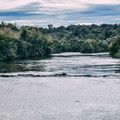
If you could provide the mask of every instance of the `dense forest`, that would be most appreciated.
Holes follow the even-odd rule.
[[[19,28],[15,25],[10,23],[6,24],[5,23],[1,23],[0,26],[0,59],[1,61],[19,59],[27,59],[38,58],[36,57],[42,58],[47,56],[51,53],[50,49],[50,45],[49,44],[51,43],[49,37],[48,37],[43,34],[42,33],[40,29],[36,27],[23,26],[20,28]]]
[[[44,34],[51,36],[56,42],[55,41],[56,45],[55,46],[57,47],[54,52],[77,52],[88,53],[105,52],[109,52],[111,56],[120,58],[120,24],[105,24],[97,25],[94,24],[90,25],[70,25],[66,27],[64,26],[56,27],[58,28],[53,27],[53,25],[48,25],[48,29],[44,29]]]
[[[53,25],[48,25],[48,28],[37,27],[31,26],[23,26],[19,27],[15,24],[1,22],[0,27],[0,61],[6,61],[17,59],[28,59],[43,58],[48,56],[53,53],[66,52],[75,52],[90,53],[103,52],[107,52],[109,51],[111,56],[120,58],[120,24],[109,24],[93,25],[95,24],[89,25],[70,25],[66,27],[64,26],[57,27],[53,27]]]
[[[92,24],[93,25],[71,25],[67,27],[61,26],[56,28],[51,25],[47,26],[50,28],[44,30],[45,34],[52,36],[58,43],[60,48],[59,48],[57,52],[63,52],[68,51],[77,52],[88,53],[101,52],[105,52],[109,51],[109,47],[114,38],[114,37],[118,36],[117,32],[120,27],[120,25],[116,24],[115,25],[109,24],[96,25]]]

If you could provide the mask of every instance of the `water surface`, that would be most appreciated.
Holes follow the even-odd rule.
[[[120,59],[111,58],[107,53],[88,54],[74,53],[62,53],[60,54],[54,54],[51,58],[40,60],[25,60],[17,61],[6,63],[0,63],[0,120],[120,120]]]
[[[52,75],[65,73],[68,75],[91,75],[91,76],[95,75],[99,76],[100,75],[119,75],[120,71],[120,60],[118,59],[111,58],[108,54],[109,53],[97,53],[91,54],[73,53],[63,53],[59,54],[53,54],[51,58],[40,60],[25,60],[17,61],[6,63],[0,63],[0,73],[12,74],[14,75],[17,74],[24,74],[43,75]]]

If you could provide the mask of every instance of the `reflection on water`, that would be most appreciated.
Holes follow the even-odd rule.
[[[44,71],[44,65],[46,65],[36,61],[31,61],[25,60],[27,61],[20,61],[6,62],[8,63],[4,62],[0,63],[0,72],[3,73],[20,72],[31,71]]]
[[[59,54],[53,54],[51,58],[40,60],[22,60],[6,63],[4,62],[0,63],[0,72],[1,74],[6,73],[6,74],[13,73],[11,74],[18,73],[34,74],[45,75],[50,75],[66,73],[68,75],[116,75],[120,73],[120,60],[118,59],[112,58],[107,54],[109,53],[97,53],[91,54],[73,53],[63,53]]]

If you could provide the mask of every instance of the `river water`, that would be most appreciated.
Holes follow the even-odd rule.
[[[39,60],[24,60],[5,63],[0,63],[0,120],[120,120],[120,59],[111,58],[107,53],[81,54],[83,53],[63,53],[59,54],[53,54],[50,58]]]

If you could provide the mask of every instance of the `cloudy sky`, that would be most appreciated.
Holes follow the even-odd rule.
[[[90,24],[95,23],[93,24],[112,23],[119,23],[120,21],[120,0],[0,0],[0,21],[10,22],[12,23],[16,23],[19,25],[35,25],[45,27],[47,27],[48,24],[52,24],[55,26],[65,25],[76,24]]]

